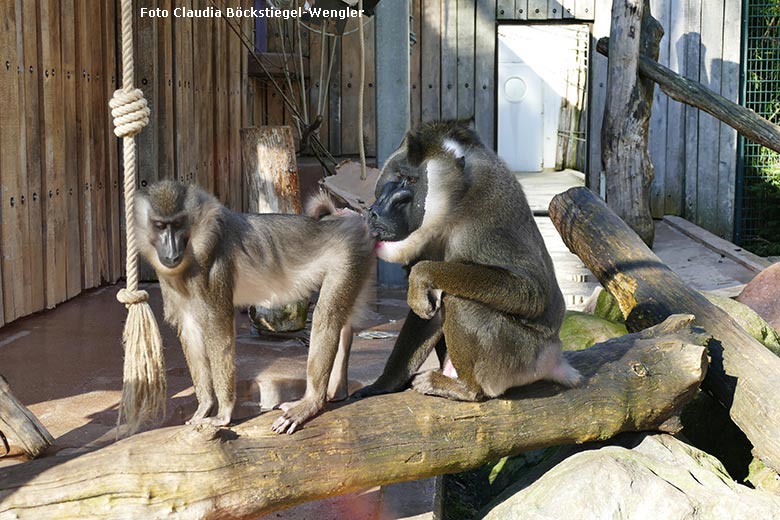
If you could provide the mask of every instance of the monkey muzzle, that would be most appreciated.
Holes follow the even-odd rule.
[[[385,184],[382,188],[375,203],[368,210],[368,220],[372,235],[377,241],[397,241],[406,238],[409,234],[409,209],[413,200],[414,192],[406,183],[393,181]]]

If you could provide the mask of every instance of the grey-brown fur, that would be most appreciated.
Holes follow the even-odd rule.
[[[341,348],[348,348],[351,341],[350,321],[359,295],[366,284],[373,260],[373,242],[363,219],[356,216],[333,217],[324,212],[316,219],[307,216],[268,214],[240,214],[225,208],[212,196],[192,185],[166,181],[151,186],[137,201],[136,216],[141,253],[157,271],[163,295],[165,319],[177,329],[192,376],[199,405],[190,423],[229,424],[235,400],[235,352],[234,307],[263,302],[273,305],[293,302],[319,288],[320,295],[314,312],[307,372],[307,387],[303,400],[281,405],[284,413],[274,424],[274,431],[291,433],[321,409],[328,395],[328,382],[342,337]],[[185,249],[182,259],[174,267],[163,265],[167,240],[175,234],[177,238],[172,242]],[[345,393],[346,389],[334,383],[329,393]],[[163,228],[166,224],[172,225],[168,236]],[[215,403],[217,407],[216,416],[210,416]]]
[[[363,396],[399,390],[409,383],[419,392],[463,400],[477,400],[502,394],[508,388],[545,378],[573,386],[580,381],[580,375],[562,359],[558,334],[566,306],[556,280],[553,265],[520,185],[497,156],[480,142],[474,131],[460,121],[433,122],[408,135],[400,148],[386,163],[376,185],[378,199],[370,214],[371,226],[378,235],[377,253],[380,258],[405,264],[409,272],[408,302],[411,310],[381,377],[356,395]],[[443,338],[449,358],[443,370],[414,375],[429,353]],[[404,203],[398,203],[398,193],[404,193]]]

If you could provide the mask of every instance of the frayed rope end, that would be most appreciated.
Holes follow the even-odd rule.
[[[148,294],[144,291],[130,291],[122,288],[117,297],[128,309],[128,314],[123,335],[123,344],[125,353],[122,396],[119,411],[118,424],[125,422],[127,426],[126,434],[129,435],[137,431],[142,425],[153,421],[160,415],[165,415],[166,393],[166,374],[161,334],[153,313],[147,302]]]

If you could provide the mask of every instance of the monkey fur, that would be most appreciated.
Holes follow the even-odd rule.
[[[357,397],[397,391],[409,384],[420,392],[468,402],[499,396],[509,388],[544,379],[575,387],[582,376],[562,358],[559,332],[566,308],[555,277],[553,265],[521,187],[504,164],[463,121],[433,122],[407,134],[401,146],[386,162],[376,184],[377,200],[369,211],[369,221],[377,241],[377,257],[404,265],[408,271],[410,312],[379,380],[356,393]],[[415,374],[433,348],[447,348],[443,369]]]
[[[170,181],[164,181],[151,186],[138,198],[135,211],[141,254],[156,270],[162,291],[165,318],[178,332],[193,381],[199,407],[187,424],[207,423],[222,426],[229,424],[235,401],[235,342],[234,307],[263,302],[270,307],[296,301],[319,289],[319,297],[313,316],[305,395],[300,401],[281,404],[283,415],[272,424],[273,431],[291,433],[321,410],[326,400],[346,397],[346,365],[352,338],[351,321],[354,317],[360,295],[367,283],[373,260],[373,240],[363,217],[338,211],[327,197],[320,196],[308,207],[313,217],[296,215],[236,213],[226,208],[211,195],[191,185]]]

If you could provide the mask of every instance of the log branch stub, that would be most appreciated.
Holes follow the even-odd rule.
[[[11,392],[9,384],[4,377],[0,375],[0,430],[4,430],[10,441],[18,443],[24,452],[31,458],[37,457],[49,447],[55,440],[43,425]]]
[[[747,333],[724,311],[712,304],[699,292],[691,288],[653,253],[642,241],[601,199],[586,188],[573,188],[553,198],[549,210],[550,217],[568,248],[578,256],[618,302],[629,330],[636,330],[659,323],[672,314],[691,313],[696,316],[696,323],[714,337],[708,344],[711,363],[704,387],[728,408],[731,417],[753,444],[757,456],[766,464],[776,470],[780,470],[780,402],[776,395],[780,372],[780,359]]]
[[[655,430],[695,394],[706,370],[705,338],[691,324],[692,316],[672,317],[663,327],[610,340],[583,351],[566,353],[568,360],[588,378],[581,388],[567,389],[546,382],[511,390],[506,396],[479,403],[456,402],[408,391],[334,405],[292,436],[274,434],[269,427],[279,412],[269,412],[227,429],[190,433],[192,426],[173,427],[142,433],[93,452],[70,458],[54,457],[0,471],[0,517],[122,517],[151,518],[254,517],[303,502],[385,484],[470,469],[504,456],[542,447],[610,438],[621,431]]]

